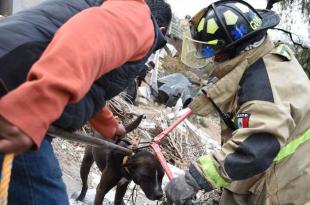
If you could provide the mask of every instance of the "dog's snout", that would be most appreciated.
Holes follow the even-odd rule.
[[[160,200],[163,196],[163,192],[161,189],[160,191],[156,191],[155,194],[154,198],[156,199],[154,200]]]
[[[155,191],[157,190],[152,190],[154,191],[148,194],[146,193],[147,198],[151,200],[158,200],[162,199],[163,195],[163,191],[161,190]]]

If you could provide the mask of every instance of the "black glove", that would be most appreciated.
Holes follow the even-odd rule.
[[[169,182],[165,188],[166,196],[168,200],[169,201],[176,205],[188,205],[192,204],[192,200],[196,195],[196,194],[201,188],[196,181],[188,171],[186,171],[185,175],[177,177],[173,179]]]

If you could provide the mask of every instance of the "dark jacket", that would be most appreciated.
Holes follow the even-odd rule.
[[[12,90],[25,81],[28,72],[32,65],[40,56],[53,37],[55,33],[66,21],[79,12],[87,8],[94,6],[99,6],[102,2],[102,0],[49,0],[51,1],[46,1],[36,6],[0,20],[0,79],[0,96],[3,96],[8,90]],[[4,81],[6,85],[4,87]]]
[[[0,40],[0,57],[11,51],[21,45],[34,41],[39,42],[43,42],[50,41],[53,37],[58,28],[63,25],[66,21],[79,12],[83,10],[93,6],[100,6],[103,0],[48,0],[50,1],[45,1],[38,5],[29,9],[21,11],[0,21],[0,27],[1,31]]]
[[[56,18],[57,14],[55,8],[51,5],[49,1],[29,10],[22,12],[24,19],[33,18],[32,25],[30,20],[21,27],[26,30],[19,30],[15,28],[16,24],[10,23],[10,20],[14,22],[16,17],[13,16],[5,20],[8,24],[0,24],[0,31],[5,30],[13,30],[11,36],[15,36],[15,32],[26,33],[26,37],[17,38],[16,42],[10,38],[11,42],[7,48],[3,49],[4,56],[0,56],[0,75],[2,86],[0,86],[0,95],[3,95],[5,90],[11,90],[15,88],[26,80],[26,76],[32,65],[40,56],[57,30],[70,16],[67,17],[57,21],[52,19]],[[78,129],[88,121],[93,116],[104,107],[106,101],[117,95],[127,87],[129,83],[137,77],[151,53],[163,47],[166,42],[155,21],[153,19],[155,30],[155,41],[149,53],[141,60],[134,62],[129,62],[103,76],[96,81],[86,95],[80,102],[73,104],[67,106],[62,115],[54,124],[64,129],[72,131]],[[48,9],[43,12],[38,12],[39,16],[44,14],[44,18],[38,17],[38,22],[35,21],[32,10],[36,11],[38,10],[42,11],[43,8]],[[71,4],[64,7],[62,6],[63,12],[72,10]],[[59,5],[64,5],[67,0],[58,0]],[[4,43],[5,39],[0,39],[0,45]],[[42,34],[49,29],[48,35]],[[41,22],[42,18],[45,19],[46,24]],[[54,30],[48,28],[49,26],[54,27]],[[32,36],[31,32],[34,28],[34,33]],[[9,24],[12,27],[4,27]],[[88,5],[85,1],[80,1]],[[72,17],[75,13],[72,11]],[[17,17],[22,14],[18,13]],[[49,23],[46,19],[50,19]],[[54,25],[54,21],[58,23]],[[36,26],[40,23],[40,27]],[[38,31],[45,31],[41,33]],[[41,28],[36,30],[35,28]],[[29,29],[25,28],[32,27]]]

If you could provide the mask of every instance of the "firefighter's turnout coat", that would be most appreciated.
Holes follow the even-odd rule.
[[[310,81],[290,49],[284,44],[271,42],[267,36],[264,43],[259,47],[246,52],[228,61],[216,65],[214,74],[221,79],[212,87],[206,93],[222,111],[231,113],[236,130],[231,132],[223,123],[222,128],[222,146],[221,150],[199,158],[190,168],[190,172],[202,187],[208,190],[225,187],[221,200],[221,204],[305,204],[310,201],[310,158],[308,153],[310,149]],[[211,112],[214,108],[210,101],[202,95],[199,100],[193,102],[190,106],[196,114],[205,115]]]

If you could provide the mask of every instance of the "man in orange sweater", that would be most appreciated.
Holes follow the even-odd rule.
[[[105,107],[99,112],[98,107],[103,107],[106,101],[126,88],[129,81],[134,79],[140,70],[135,68],[143,64],[151,53],[164,46],[165,42],[157,22],[164,18],[170,22],[171,16],[170,7],[162,0],[148,0],[148,5],[142,0],[107,0],[100,6],[86,9],[68,20],[57,32],[40,58],[32,67],[27,77],[27,81],[12,90],[7,94],[0,98],[0,153],[22,153],[32,148],[40,149],[35,152],[28,152],[18,156],[14,162],[9,198],[9,204],[36,204],[35,200],[39,201],[45,199],[38,204],[67,204],[66,199],[56,199],[51,196],[50,186],[63,192],[63,187],[54,181],[61,180],[59,165],[54,163],[55,159],[49,140],[44,139],[47,130],[51,123],[63,116],[63,111],[72,106],[77,106],[87,98],[87,103],[94,103],[90,121],[97,131],[106,137],[112,138],[116,135],[123,135],[124,131],[122,126],[119,126],[112,113]],[[22,184],[17,181],[22,178],[13,174],[22,172],[34,173],[28,180],[29,184]],[[32,162],[31,170],[25,170],[20,164]],[[97,102],[93,99],[99,96],[105,102]],[[168,11],[168,16],[161,16],[163,9]],[[18,161],[25,160],[16,166],[18,158],[29,155]],[[2,84],[7,85],[6,80],[0,76]],[[51,167],[44,167],[43,163],[51,163]],[[43,172],[47,172],[52,175],[39,175]],[[15,195],[22,191],[24,196]],[[98,92],[93,92],[94,88],[98,88]],[[53,180],[44,180],[50,176]],[[157,8],[156,4],[165,6]],[[41,194],[41,199],[35,198]],[[151,17],[151,11],[155,18]]]

